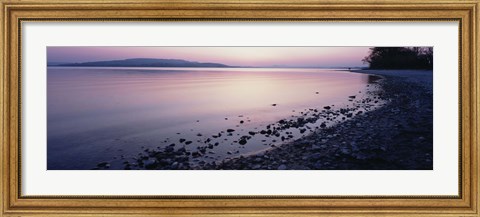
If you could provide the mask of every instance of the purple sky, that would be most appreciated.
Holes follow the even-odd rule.
[[[132,58],[182,59],[190,61],[220,63],[235,66],[247,66],[264,67],[273,66],[306,67],[323,67],[342,66],[347,67],[360,66],[364,66],[361,60],[368,54],[369,47],[120,47],[122,46],[114,47],[83,46],[79,47],[64,46],[60,47],[47,47],[47,56],[48,62],[82,62],[112,60],[118,60]]]

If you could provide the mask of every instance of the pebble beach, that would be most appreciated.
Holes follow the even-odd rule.
[[[264,129],[254,132],[249,132],[237,142],[241,145],[248,145],[249,138],[257,134],[262,134],[268,137],[273,137],[285,142],[280,145],[272,145],[264,151],[247,155],[242,155],[220,161],[204,161],[200,160],[205,153],[214,148],[216,144],[208,144],[191,153],[183,148],[177,148],[173,145],[160,150],[146,150],[138,156],[133,164],[137,169],[225,170],[430,170],[434,167],[432,162],[433,142],[433,118],[432,71],[418,70],[359,70],[350,72],[370,74],[375,87],[361,98],[354,96],[345,96],[356,103],[354,107],[335,109],[334,105],[321,108],[310,108],[307,114],[301,113],[305,116],[281,120],[268,126]],[[296,128],[305,136],[293,141],[288,141],[288,131],[283,134],[278,133],[291,128]],[[306,124],[317,122],[322,119],[337,120],[331,124],[322,124],[316,128],[311,128]],[[190,164],[190,159],[197,159],[200,164]],[[125,169],[136,169],[131,167],[130,163],[126,163]],[[233,133],[234,129],[227,129],[226,133]]]

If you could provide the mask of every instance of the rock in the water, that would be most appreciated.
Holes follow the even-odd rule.
[[[167,152],[173,152],[174,150],[173,146],[168,146],[166,147],[165,147],[164,151]]]
[[[240,139],[238,143],[241,145],[245,145],[247,142],[247,140],[245,139],[241,139],[241,141]]]

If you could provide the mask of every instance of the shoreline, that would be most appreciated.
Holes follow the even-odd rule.
[[[328,102],[319,101],[319,105],[298,109],[292,110],[293,114],[281,118],[274,121],[261,124],[260,126],[248,129],[237,129],[239,126],[227,128],[211,135],[199,134],[202,138],[191,140],[181,138],[177,142],[172,140],[170,145],[165,147],[147,148],[142,147],[143,151],[137,155],[131,156],[121,156],[114,159],[121,162],[124,169],[182,170],[193,170],[214,169],[223,162],[233,160],[240,157],[246,157],[263,153],[304,137],[317,130],[331,127],[353,118],[359,114],[373,110],[384,105],[386,103],[374,95],[380,89],[379,85],[376,81],[381,80],[381,76],[373,76],[369,75],[364,78],[369,80],[365,82],[365,86],[347,95],[342,96],[343,99],[339,102]],[[220,146],[218,139],[225,140],[235,134],[238,136],[232,141],[231,145],[233,149],[229,150],[222,156],[215,159],[209,154],[215,154],[216,150],[216,146]],[[261,148],[261,150],[253,150],[249,152],[238,153],[238,149],[253,145]],[[112,164],[108,161],[98,163],[94,169],[109,169]],[[193,148],[184,146],[196,142],[197,146]],[[320,92],[312,92],[312,94],[317,94]],[[247,115],[245,121],[249,121]],[[275,103],[270,106],[276,106]],[[243,118],[244,115],[239,115]]]
[[[358,115],[337,125],[316,131],[308,136],[272,149],[259,154],[237,158],[222,162],[221,164],[201,169],[240,170],[260,170],[264,169],[273,170],[278,169],[313,170],[317,169],[328,170],[401,170],[405,169],[426,170],[433,170],[433,107],[432,72],[427,70],[351,70],[352,73],[360,73],[384,77],[380,83],[382,91],[378,96],[389,102],[380,108]]]
[[[299,170],[339,170],[416,169],[429,170],[433,169],[433,116],[432,71],[414,70],[345,70],[352,73],[369,74],[367,88],[364,97],[344,96],[353,103],[351,107],[335,108],[334,105],[317,108],[309,108],[307,112],[292,119],[282,119],[274,123],[267,125],[266,129],[253,132],[239,138],[244,140],[242,146],[255,134],[261,134],[274,139],[281,139],[282,143],[278,145],[272,145],[265,150],[224,159],[219,161],[207,162],[203,160],[206,152],[215,146],[210,144],[199,147],[197,151],[189,151],[184,148],[176,149],[174,144],[158,150],[145,149],[144,152],[133,158],[134,162],[124,161],[124,169],[183,170],[278,170],[292,169]],[[290,140],[289,129],[296,129],[305,134],[298,139]],[[96,169],[102,169],[101,165],[109,162],[99,163]],[[317,127],[308,127],[310,123],[315,123]],[[192,164],[192,160],[200,163]]]

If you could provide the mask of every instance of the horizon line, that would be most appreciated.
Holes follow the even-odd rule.
[[[201,61],[181,59],[175,58],[144,58],[138,57],[140,58],[128,58],[118,59],[100,60],[96,60],[81,62],[67,62],[53,61],[49,62],[47,59],[47,66],[50,67],[110,67],[128,67],[151,68],[363,68],[369,66],[301,66],[281,65],[277,64],[264,66],[256,66],[234,65],[227,65],[227,64],[210,61],[204,61],[206,62]],[[93,63],[104,62],[115,61],[136,60],[134,59],[143,60],[141,59],[160,60],[177,60],[195,63],[206,64],[220,64],[225,66],[198,67],[200,66],[150,66],[146,65],[142,66],[79,66],[75,66],[73,65],[67,66],[67,64],[80,64]]]

